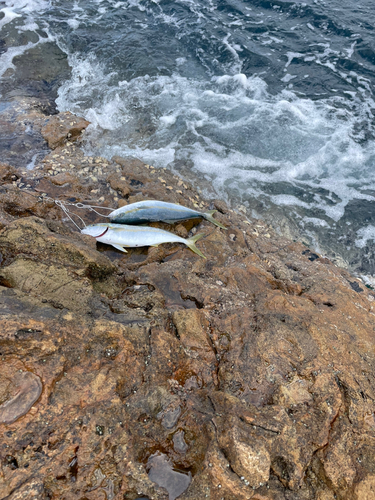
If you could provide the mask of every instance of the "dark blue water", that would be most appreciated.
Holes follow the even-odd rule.
[[[5,41],[0,47],[0,74],[11,80],[12,51],[22,53],[33,44],[46,46],[46,40],[57,45],[67,56],[72,69],[69,79],[58,86],[58,109],[72,111],[88,118],[92,122],[85,146],[87,152],[110,157],[114,154],[134,155],[158,167],[167,167],[210,183],[223,198],[251,215],[265,218],[281,231],[306,242],[362,275],[375,275],[375,151],[374,138],[375,16],[372,2],[309,1],[305,2],[270,1],[164,0],[28,1],[0,2],[4,17],[0,21],[1,35]]]

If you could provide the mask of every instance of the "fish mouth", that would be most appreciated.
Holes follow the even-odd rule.
[[[109,227],[106,227],[106,228],[103,233],[100,234],[96,236],[94,236],[96,239],[103,236],[108,231]]]

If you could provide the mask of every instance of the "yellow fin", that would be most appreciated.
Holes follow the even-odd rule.
[[[196,247],[195,243],[204,236],[201,232],[200,234],[195,235],[190,238],[189,237],[186,241],[187,246],[194,252],[200,256],[206,259],[206,258],[202,252]]]
[[[219,227],[226,230],[227,228],[222,224],[220,222],[213,218],[213,214],[218,210],[211,210],[207,212],[203,214],[202,213],[202,217]]]

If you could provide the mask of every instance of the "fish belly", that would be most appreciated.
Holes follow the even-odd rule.
[[[126,247],[139,247],[157,245],[169,242],[176,242],[185,243],[185,240],[176,235],[160,230],[145,231],[140,228],[140,230],[134,230],[114,231],[110,230],[103,236],[97,239],[99,241],[111,245],[115,244]]]

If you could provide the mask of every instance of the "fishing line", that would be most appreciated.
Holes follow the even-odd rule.
[[[88,227],[87,226],[83,219],[77,214],[69,210],[66,206],[72,206],[79,209],[85,209],[93,212],[102,217],[110,218],[110,215],[106,215],[99,212],[94,209],[107,210],[114,211],[115,209],[110,207],[90,205],[79,202],[76,203],[55,199],[51,197],[40,195],[34,195],[28,191],[28,194],[34,197],[38,198],[39,201],[50,201],[57,205],[64,213],[79,231],[81,232],[81,229],[77,223],[73,220],[72,215],[78,218],[81,222],[84,228]]]
[[[64,213],[77,228],[80,232],[81,230],[81,229],[78,225],[73,219],[70,214],[71,213],[68,209],[64,204],[64,202],[62,202],[59,200],[54,200],[55,204],[60,208],[61,208]],[[79,215],[72,213],[72,215],[74,215],[79,218],[82,223],[84,228],[86,227],[86,225],[84,221]]]
[[[66,205],[73,206],[79,209],[86,209],[95,213],[100,216],[108,218],[111,216],[99,213],[95,208],[101,209],[105,209],[113,211],[115,209],[107,207],[99,206],[86,205],[80,202],[76,203],[69,202],[65,202],[60,200],[53,199],[49,197],[44,197],[43,200],[49,200],[54,202],[65,214],[76,227],[81,231],[81,229],[76,222],[75,222],[70,214],[76,216],[82,223],[84,228],[87,228],[86,224],[82,218],[77,214],[69,210]]]
[[[110,218],[110,215],[107,215],[99,213],[95,208],[102,209],[104,209],[113,211],[116,209],[102,206],[100,206],[85,205],[82,203],[77,203],[75,204],[71,204],[73,205],[77,208],[81,208],[86,209],[90,211],[92,211],[98,215],[106,218]]]

